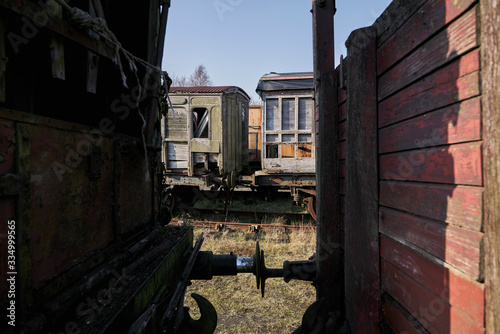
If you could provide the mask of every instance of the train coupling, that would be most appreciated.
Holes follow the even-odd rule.
[[[240,273],[253,273],[256,277],[256,284],[258,289],[260,288],[263,298],[265,291],[265,283],[268,278],[283,277],[286,282],[295,279],[315,282],[317,274],[316,262],[313,258],[308,261],[285,261],[282,268],[266,268],[264,251],[260,249],[259,242],[256,243],[256,251],[252,257],[239,257],[233,254],[215,255],[209,251],[200,251],[201,245],[204,239],[202,232],[192,251],[168,306],[161,319],[161,325],[164,333],[189,334],[212,334],[215,330],[217,323],[217,314],[215,309],[209,301],[200,295],[192,294],[200,309],[201,316],[197,321],[191,318],[188,308],[184,307],[184,298],[189,281],[197,279],[204,280],[211,279],[215,276],[236,275]],[[148,314],[144,314],[133,325],[129,333],[139,333],[144,326],[143,318],[147,318]]]
[[[303,261],[285,261],[282,268],[266,268],[265,261],[264,250],[261,250],[258,241],[256,247],[256,251],[252,257],[239,257],[233,254],[215,255],[211,251],[200,252],[191,275],[191,279],[209,280],[215,276],[236,275],[239,273],[253,273],[256,277],[256,287],[261,290],[262,297],[264,297],[265,291],[265,283],[268,278],[278,278],[282,277],[287,283],[294,279],[315,282],[317,272],[315,259]]]

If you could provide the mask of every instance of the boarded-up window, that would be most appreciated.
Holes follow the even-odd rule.
[[[282,101],[282,130],[295,130],[295,99],[291,98],[284,98]]]
[[[299,98],[299,105],[298,120],[299,124],[298,129],[301,130],[311,130],[312,126],[312,99],[310,98]]]
[[[186,140],[188,135],[187,130],[187,111],[183,108],[177,108],[173,111],[170,109],[166,118],[165,127],[165,133],[167,138],[172,139],[182,139]]]
[[[266,105],[266,130],[278,130],[279,122],[279,114],[278,99],[268,99]]]

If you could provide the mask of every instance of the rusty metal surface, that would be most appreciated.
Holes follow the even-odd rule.
[[[277,173],[273,175],[270,171],[268,174],[259,174],[255,175],[254,186],[272,186],[295,187],[300,187],[307,186],[312,187],[316,186],[316,178],[315,174],[311,173],[307,174],[295,174]]]

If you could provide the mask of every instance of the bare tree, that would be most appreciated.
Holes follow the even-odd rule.
[[[176,87],[203,86],[211,86],[213,85],[206,70],[205,66],[201,64],[197,66],[195,70],[188,79],[185,75],[180,76],[175,74],[175,73],[171,75],[172,82],[171,86]]]
[[[206,70],[205,66],[201,63],[195,70],[193,74],[191,75],[189,80],[190,84],[190,86],[209,86],[213,85]]]
[[[189,86],[187,77],[186,76],[182,76],[176,75],[175,73],[171,75],[172,84],[170,85],[173,87],[184,87]]]

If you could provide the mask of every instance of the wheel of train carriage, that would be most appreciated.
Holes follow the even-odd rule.
[[[184,212],[189,211],[194,206],[196,197],[196,190],[198,189],[190,186],[176,186],[170,190],[166,205],[168,205],[172,214],[176,211]]]
[[[237,175],[235,171],[231,171],[227,177],[226,183],[228,188],[230,189],[234,189],[236,186],[238,181],[237,179]]]

